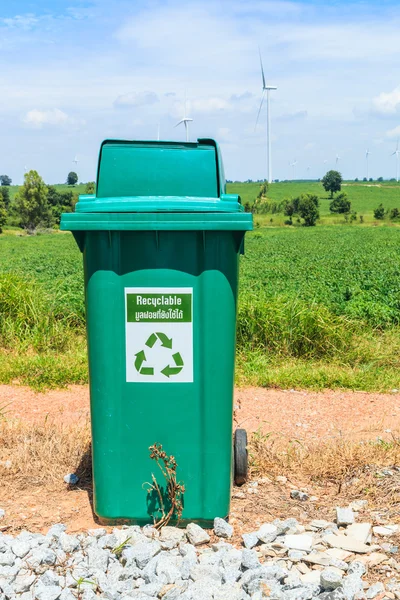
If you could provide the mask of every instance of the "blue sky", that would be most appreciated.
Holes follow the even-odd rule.
[[[183,116],[185,89],[189,114],[193,119],[190,138],[215,137],[221,144],[228,179],[262,178],[266,175],[265,106],[256,129],[255,122],[261,95],[261,79],[257,46],[261,48],[267,81],[279,87],[272,97],[273,177],[284,179],[294,174],[288,163],[296,160],[295,177],[319,177],[335,164],[335,155],[340,155],[339,167],[346,179],[366,176],[365,151],[370,150],[370,176],[394,177],[396,160],[390,156],[400,135],[400,6],[398,2],[303,2],[251,0],[212,1],[178,0],[12,1],[0,1],[0,125],[1,129],[0,172],[9,174],[16,184],[22,182],[24,169],[36,168],[48,183],[64,181],[76,154],[80,180],[94,180],[99,144],[105,138],[155,139],[159,123],[161,139],[184,139],[184,130],[173,126]]]

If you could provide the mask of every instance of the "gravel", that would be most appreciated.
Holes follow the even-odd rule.
[[[160,533],[151,526],[114,528],[112,533],[100,528],[75,535],[68,534],[64,525],[56,524],[44,535],[23,531],[15,537],[0,532],[0,600],[265,600],[372,600],[380,598],[400,598],[400,566],[392,553],[384,554],[387,543],[378,530],[366,539],[366,535],[372,528],[369,523],[355,528],[351,522],[337,532],[331,522],[314,520],[304,526],[292,519],[261,524],[258,531],[243,534],[240,547],[226,541],[234,535],[233,527],[223,519],[214,520],[214,537],[212,542],[208,532],[192,522],[187,528],[165,527]],[[390,579],[386,585],[376,577],[369,584],[364,580],[369,568],[378,566],[377,572]],[[345,538],[354,553],[338,548],[332,548],[332,536],[339,539],[339,547]],[[391,524],[384,524],[389,531],[395,529]],[[343,515],[339,514],[338,523],[343,521]]]
[[[234,530],[232,526],[223,519],[218,517],[214,519],[214,532],[216,536],[223,538],[229,539],[233,536]]]
[[[74,485],[78,483],[79,479],[79,478],[76,474],[72,473],[71,473],[64,476],[64,482],[70,485]]]

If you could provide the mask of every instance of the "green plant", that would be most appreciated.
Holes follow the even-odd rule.
[[[303,194],[300,198],[298,206],[298,212],[300,216],[304,221],[304,225],[308,227],[311,226],[315,226],[316,222],[319,218],[319,214],[318,205],[319,201],[317,196],[310,194]]]
[[[268,184],[266,181],[261,184],[257,197],[258,198],[264,198],[267,196],[268,190]]]
[[[156,477],[152,473],[152,483],[145,484],[148,486],[147,492],[149,497],[155,494],[158,499],[159,505],[158,511],[160,514],[158,521],[153,514],[155,528],[160,529],[168,524],[172,518],[176,518],[179,523],[183,509],[183,496],[185,492],[185,488],[183,484],[177,481],[177,463],[173,455],[167,455],[160,443],[156,443],[149,448],[150,454],[150,458],[155,461],[161,472],[166,484],[165,491],[158,483]]]
[[[395,207],[391,209],[389,214],[389,218],[392,220],[396,219],[400,217],[400,212],[398,208]]]
[[[93,180],[92,182],[88,182],[85,187],[85,193],[89,195],[94,194],[95,192],[95,183]]]
[[[129,536],[121,543],[117,546],[112,549],[112,552],[118,559],[122,553],[123,550],[128,544],[131,539],[131,536]]]
[[[341,214],[350,213],[351,207],[351,203],[348,198],[347,194],[344,192],[340,192],[330,203],[329,208],[332,213],[337,213]]]
[[[373,210],[375,219],[380,220],[384,219],[385,211],[384,207],[383,207],[382,203],[375,209]]]

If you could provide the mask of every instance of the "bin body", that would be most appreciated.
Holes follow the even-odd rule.
[[[153,473],[160,486],[165,488],[165,481],[149,453],[149,447],[157,442],[177,460],[177,479],[185,485],[183,520],[209,524],[217,516],[227,517],[230,503],[232,450],[232,424],[238,270],[238,261],[246,228],[250,228],[252,222],[240,220],[243,214],[195,213],[171,212],[163,214],[138,212],[125,213],[94,212],[63,216],[62,228],[72,230],[83,253],[90,383],[94,494],[94,512],[105,522],[124,521],[141,524],[151,522],[160,513],[157,499],[147,491]]]

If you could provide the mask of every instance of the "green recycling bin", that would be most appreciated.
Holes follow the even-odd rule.
[[[150,455],[148,447],[158,444],[177,461],[177,480],[184,485],[182,522],[193,521],[207,525],[217,516],[226,517],[229,513],[232,473],[232,424],[238,272],[238,258],[242,252],[245,232],[252,229],[252,215],[243,212],[238,195],[226,194],[224,172],[218,145],[212,139],[201,139],[193,143],[106,140],[101,146],[98,165],[96,195],[81,195],[74,213],[62,215],[61,228],[72,232],[83,255],[90,386],[94,493],[94,511],[103,522],[151,523],[161,515],[162,508],[147,484],[154,474],[164,496],[167,484]],[[243,471],[245,440],[238,435],[237,463]]]

